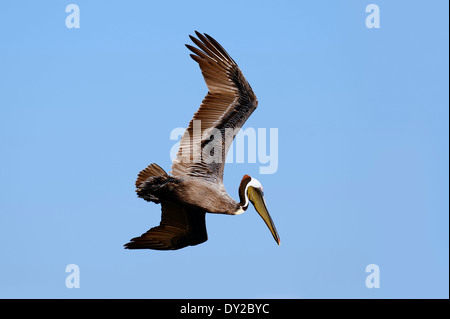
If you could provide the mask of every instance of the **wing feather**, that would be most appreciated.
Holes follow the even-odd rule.
[[[209,91],[194,116],[180,141],[180,147],[176,158],[173,162],[171,173],[176,176],[184,176],[199,177],[218,181],[222,181],[226,154],[234,136],[257,107],[257,99],[251,87],[235,62],[220,44],[210,36],[196,31],[197,38],[189,36],[197,47],[185,45],[192,53],[191,58],[198,63]],[[212,149],[222,152],[214,158],[220,160],[212,162],[207,160]],[[215,131],[212,129],[217,129],[221,135],[219,139],[211,139],[210,134]],[[232,129],[232,136],[226,135],[226,129]],[[225,138],[231,138],[231,141],[226,141]],[[204,149],[207,144],[209,149]]]
[[[124,245],[128,249],[144,249],[167,250],[173,250],[183,248],[190,245],[197,245],[207,240],[207,235],[205,221],[205,212],[200,210],[184,206],[168,201],[161,202],[162,212],[160,225],[152,228],[141,236],[131,239],[130,242]]]

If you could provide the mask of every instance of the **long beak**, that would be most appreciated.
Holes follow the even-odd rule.
[[[247,191],[250,202],[251,201],[258,213],[262,218],[268,227],[272,234],[276,242],[280,245],[280,239],[272,219],[268,212],[263,195],[260,189],[250,186]]]

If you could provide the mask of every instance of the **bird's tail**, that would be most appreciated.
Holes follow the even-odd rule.
[[[138,196],[148,201],[152,201],[158,204],[161,200],[157,195],[159,189],[166,183],[170,176],[158,165],[153,163],[139,173],[135,184]]]
[[[168,177],[168,174],[158,165],[153,163],[139,173],[135,184],[137,189],[138,188],[142,185],[140,184],[144,183],[148,178],[162,176]]]

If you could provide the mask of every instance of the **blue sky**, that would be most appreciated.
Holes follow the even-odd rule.
[[[208,1],[172,2],[134,1],[2,1],[0,8],[0,211],[0,298],[449,298],[449,146],[448,1],[398,1],[228,1],[226,5]],[[278,171],[274,174],[259,175],[260,163],[227,163],[223,183],[232,197],[238,199],[237,188],[244,173],[258,178],[264,186],[266,200],[282,241],[278,247],[253,207],[241,216],[207,215],[208,241],[201,245],[171,252],[123,250],[122,244],[160,222],[160,207],[137,198],[133,189],[137,172],[154,162],[170,171],[171,130],[187,125],[207,91],[199,69],[184,46],[195,29],[214,36],[237,62],[259,98],[259,106],[244,127],[278,128]],[[73,2],[80,7],[80,29],[67,29],[65,6]],[[372,2],[380,7],[380,29],[367,29],[365,7]],[[68,289],[65,284],[67,264],[80,266],[80,288]],[[380,270],[380,288],[367,289],[365,267],[376,263]]]

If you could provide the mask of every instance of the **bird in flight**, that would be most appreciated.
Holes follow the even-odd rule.
[[[197,37],[189,36],[197,47],[186,45],[191,52],[192,59],[198,63],[208,88],[208,92],[181,139],[177,157],[173,160],[172,171],[168,175],[158,164],[151,164],[139,173],[135,184],[138,197],[150,202],[160,203],[162,212],[160,225],[152,228],[140,236],[132,239],[123,247],[130,249],[174,250],[203,243],[208,239],[205,222],[205,213],[236,215],[246,212],[250,202],[267,225],[275,241],[280,245],[280,238],[265,203],[262,185],[258,180],[247,175],[242,178],[239,188],[239,203],[228,195],[223,184],[223,175],[226,155],[232,141],[245,122],[257,107],[258,101],[252,89],[236,63],[219,43],[209,35],[195,31]]]

